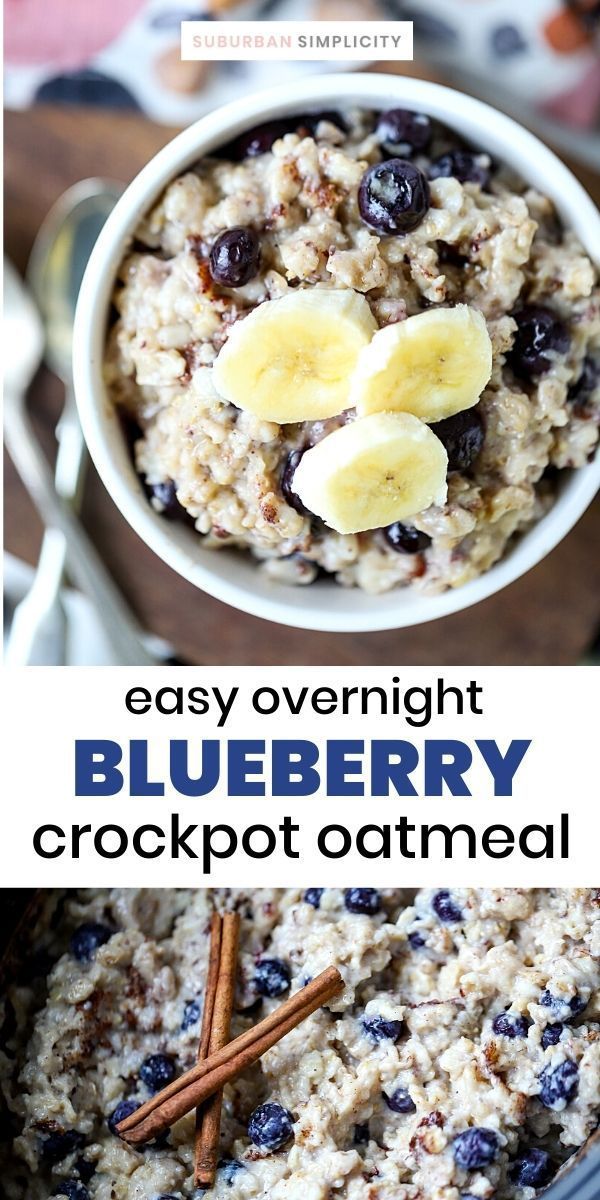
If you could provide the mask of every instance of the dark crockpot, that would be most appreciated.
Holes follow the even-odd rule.
[[[2,899],[3,918],[0,928],[0,988],[4,988],[21,965],[28,952],[28,932],[35,920],[40,902],[39,893],[31,889],[5,890],[1,891]],[[551,1186],[543,1192],[544,1200],[600,1200],[600,1130],[592,1136],[581,1150],[570,1159]]]

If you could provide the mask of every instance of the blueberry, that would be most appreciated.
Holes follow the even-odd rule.
[[[414,932],[409,933],[408,938],[409,943],[412,948],[416,950],[423,947],[426,943],[425,938],[418,932],[414,931]]]
[[[169,520],[174,520],[182,517],[186,513],[177,497],[176,486],[173,480],[169,479],[152,484],[146,483],[146,489],[149,496],[162,516]]]
[[[588,356],[584,360],[581,373],[576,383],[571,386],[568,393],[567,400],[573,407],[576,415],[587,416],[589,403],[600,383],[600,361]]]
[[[211,248],[209,259],[211,277],[217,283],[227,287],[242,287],[257,275],[260,265],[260,244],[258,236],[252,228],[240,226],[226,230],[218,236]]]
[[[308,511],[304,506],[298,495],[293,489],[293,481],[296,470],[305,450],[294,450],[289,453],[284,464],[280,484],[282,494],[287,504],[303,516],[308,515]]]
[[[79,962],[89,962],[93,957],[97,949],[108,941],[112,937],[114,930],[103,924],[90,922],[82,924],[72,934],[70,944],[72,954]]]
[[[77,1130],[57,1130],[48,1134],[44,1139],[41,1145],[41,1155],[45,1162],[52,1164],[60,1162],[73,1152],[80,1149],[85,1143],[85,1136]]]
[[[532,1148],[514,1161],[509,1173],[511,1178],[518,1186],[537,1188],[541,1187],[548,1183],[554,1172],[552,1166],[550,1157],[546,1151],[536,1148]]]
[[[190,1028],[197,1024],[200,1018],[201,1009],[200,1002],[196,999],[192,999],[185,1003],[181,1027],[182,1032],[186,1031]]]
[[[172,1082],[176,1072],[175,1061],[172,1056],[162,1053],[157,1053],[146,1058],[140,1067],[139,1076],[153,1094],[158,1092]]]
[[[279,996],[286,992],[289,988],[291,979],[289,967],[285,962],[277,958],[260,960],[256,967],[254,982],[255,988],[260,995],[268,998]]]
[[[461,910],[455,902],[449,890],[440,890],[434,896],[432,902],[432,906],[435,913],[442,922],[448,924],[457,924],[463,922],[463,915]]]
[[[322,895],[325,889],[323,888],[308,888],[304,893],[303,900],[315,909],[319,909]]]
[[[116,1135],[119,1123],[124,1120],[140,1107],[140,1101],[130,1098],[121,1101],[109,1116],[107,1120],[108,1127],[111,1132]]]
[[[490,40],[492,49],[497,56],[503,58],[513,57],[527,49],[527,43],[518,27],[509,23],[500,25],[493,29]]]
[[[297,128],[299,118],[285,120],[281,119],[263,123],[244,133],[228,146],[223,149],[222,154],[240,160],[247,157],[255,157],[270,151],[275,141]]]
[[[428,173],[430,179],[453,177],[463,184],[469,182],[478,184],[483,188],[489,184],[490,176],[490,167],[482,161],[482,156],[466,150],[455,150],[444,154],[430,164]]]
[[[315,138],[318,127],[321,122],[326,122],[335,126],[342,131],[346,131],[347,127],[345,121],[338,112],[331,110],[312,113],[304,114],[300,120],[298,127],[300,131],[303,127]]]
[[[541,1043],[543,1049],[556,1045],[560,1040],[564,1027],[562,1023],[559,1022],[547,1025],[542,1034]]]
[[[540,305],[528,305],[513,315],[518,327],[512,349],[509,354],[507,360],[517,376],[527,379],[540,377],[549,371],[552,365],[551,353],[563,355],[568,352],[570,345],[570,335],[568,329],[555,312],[548,308]]]
[[[567,1106],[575,1097],[578,1091],[579,1075],[577,1064],[572,1060],[567,1058],[554,1067],[549,1066],[544,1069],[540,1076],[540,1101],[546,1108],[560,1110]]]
[[[453,1153],[457,1165],[464,1170],[468,1171],[480,1169],[492,1163],[498,1154],[498,1139],[496,1133],[492,1130],[481,1127],[472,1127],[459,1134],[453,1141]]]
[[[70,1200],[89,1200],[89,1193],[87,1187],[79,1181],[75,1180],[65,1180],[59,1184],[53,1194],[55,1196],[61,1196],[66,1197]]]
[[[218,1168],[224,1181],[230,1186],[233,1184],[235,1176],[240,1172],[245,1170],[244,1164],[238,1160],[231,1158],[222,1158],[218,1163]]]
[[[483,448],[485,433],[482,416],[475,407],[461,412],[431,425],[431,429],[442,442],[448,454],[448,471],[466,471],[472,466]]]
[[[363,1124],[358,1124],[354,1126],[354,1136],[353,1140],[355,1145],[367,1145],[370,1139],[369,1126],[367,1122]]]
[[[386,1105],[391,1111],[401,1114],[411,1114],[416,1112],[416,1106],[409,1093],[405,1088],[398,1088],[390,1095],[384,1092],[383,1094]]]
[[[420,224],[428,212],[430,204],[430,194],[428,182],[423,172],[407,159],[393,158],[369,168],[364,174],[359,187],[358,204],[361,217],[366,224],[381,234],[396,235],[412,231]]]
[[[249,1119],[248,1126],[248,1135],[254,1145],[273,1151],[278,1150],[293,1137],[293,1118],[290,1112],[275,1102],[267,1102],[256,1108]]]
[[[494,1034],[501,1035],[513,1039],[527,1037],[528,1030],[532,1022],[523,1015],[507,1012],[501,1012],[494,1019],[492,1027]]]
[[[346,909],[352,913],[359,914],[374,915],[378,913],[380,909],[380,897],[379,893],[376,889],[368,888],[349,888],[345,890],[344,899]]]
[[[405,525],[400,522],[395,522],[383,530],[385,539],[391,548],[398,553],[415,554],[426,549],[431,543],[431,538],[426,534],[412,527]]]
[[[424,151],[428,146],[432,136],[432,123],[430,118],[425,114],[396,107],[381,114],[376,127],[376,134],[379,141],[388,153],[404,158],[410,157],[414,151]]]
[[[361,1026],[366,1037],[375,1044],[385,1040],[389,1040],[395,1042],[399,1040],[404,1030],[404,1024],[403,1020],[387,1019],[377,1016],[361,1018]]]
[[[96,1171],[96,1165],[83,1158],[78,1158],[74,1164],[74,1168],[80,1180],[84,1183],[88,1183]]]
[[[579,1015],[587,1007],[587,1002],[576,993],[570,1000],[554,995],[547,988],[541,993],[540,1002],[542,1005],[551,1009],[552,1013],[563,1021],[568,1021]]]

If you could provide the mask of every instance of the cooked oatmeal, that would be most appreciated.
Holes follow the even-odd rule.
[[[457,586],[487,570],[504,553],[514,536],[528,529],[552,504],[561,470],[583,466],[597,447],[600,404],[600,294],[595,270],[572,232],[561,227],[551,203],[484,155],[457,148],[457,137],[423,117],[394,134],[394,110],[384,118],[362,111],[293,121],[251,134],[173,181],[141,224],[120,270],[114,300],[119,315],[109,334],[105,376],[114,402],[134,429],[135,461],[154,507],[168,517],[186,516],[208,548],[239,547],[256,557],[257,568],[280,581],[307,585],[325,571],[342,583],[376,593],[407,584],[429,592]],[[364,295],[379,328],[435,307],[467,304],[484,314],[493,349],[493,372],[477,406],[437,431],[449,451],[448,499],[413,515],[407,523],[355,534],[339,534],[304,508],[293,488],[294,471],[306,450],[356,415],[351,409],[334,418],[283,424],[264,420],[224,400],[215,389],[212,367],[233,326],[259,305],[304,289],[349,289]],[[380,204],[381,189],[365,193],[365,180],[377,163],[397,163],[402,155],[398,188],[409,186],[417,224],[399,233]]]
[[[4,1005],[0,1070],[15,1137],[1,1168],[6,1200],[45,1200],[50,1194],[84,1200],[192,1200],[193,1113],[177,1123],[165,1138],[139,1151],[122,1143],[110,1127],[196,1060],[212,910],[239,910],[243,923],[233,1036],[245,1029],[331,963],[337,965],[345,981],[344,993],[298,1027],[225,1091],[219,1168],[213,1195],[221,1200],[460,1200],[532,1200],[594,1129],[600,1116],[600,895],[592,890],[425,890],[414,895],[393,889],[299,890],[117,890],[48,896],[21,979],[11,986]],[[268,1145],[260,1118],[262,1105],[268,1105]]]

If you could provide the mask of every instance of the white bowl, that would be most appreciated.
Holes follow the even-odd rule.
[[[496,110],[457,91],[408,77],[377,74],[313,76],[236,101],[202,118],[175,138],[153,158],[128,187],[109,218],[92,253],[81,288],[74,333],[74,379],[82,426],[92,458],[116,505],[144,541],[177,572],[208,593],[247,613],[291,626],[334,632],[370,631],[411,626],[460,611],[502,589],[540,561],[565,536],[586,509],[600,485],[600,459],[566,476],[552,510],[518,541],[507,555],[480,578],[441,595],[423,596],[409,588],[375,596],[324,581],[309,587],[285,586],[269,580],[257,568],[252,556],[231,550],[206,550],[194,530],[165,521],[150,507],[133,467],[118,418],[103,385],[102,368],[107,317],[116,272],[136,224],[170,181],[211,150],[259,122],[297,112],[358,105],[380,110],[399,105],[427,112],[508,164],[553,200],[566,225],[573,229],[593,260],[600,264],[600,214],[573,174],[539,139]]]

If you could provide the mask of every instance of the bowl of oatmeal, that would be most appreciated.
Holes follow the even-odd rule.
[[[317,1200],[457,1200],[468,1196],[481,1200],[592,1200],[597,1194],[600,1160],[596,1134],[600,1113],[600,922],[597,892],[589,889],[325,889],[122,889],[40,893],[20,929],[0,999],[0,1080],[5,1107],[0,1167],[5,1200],[46,1200],[51,1196],[80,1200],[199,1200],[193,1186],[194,1113],[180,1119],[158,1142],[136,1149],[118,1138],[115,1125],[195,1062],[201,1023],[211,915],[215,910],[240,912],[241,931],[232,1037],[250,1028],[332,962],[344,977],[344,992],[303,1022],[225,1089],[214,1200],[308,1198]]]
[[[420,80],[369,74],[313,78],[227,106],[187,129],[160,152],[127,189],[99,238],[82,287],[75,339],[75,381],[83,426],[95,464],[123,514],[158,555],[200,588],[247,612],[295,626],[344,632],[406,626],[455,612],[498,591],[534,565],[562,539],[593,498],[600,480],[597,449],[600,402],[600,216],[588,196],[556,156],[515,122],[462,94]]]

